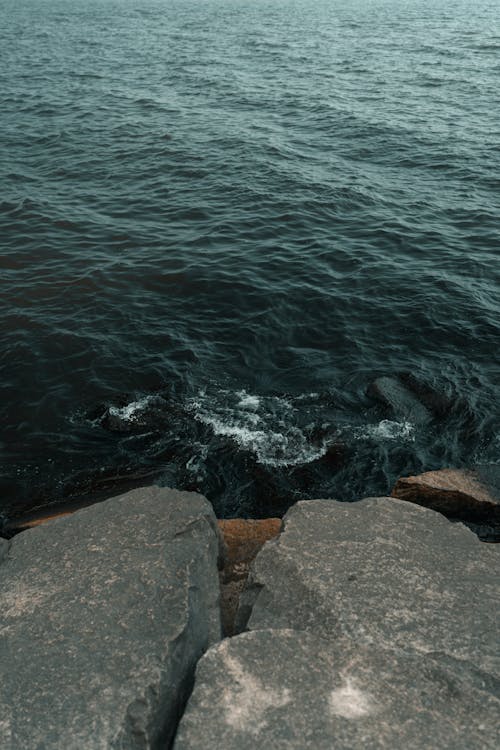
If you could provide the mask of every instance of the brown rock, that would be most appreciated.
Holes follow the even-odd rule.
[[[275,537],[280,533],[282,522],[280,518],[269,518],[256,520],[237,519],[219,520],[218,524],[224,540],[224,565],[220,574],[221,594],[221,611],[223,632],[227,636],[234,634],[234,623],[240,595],[248,576],[250,565],[265,542]]]
[[[392,492],[392,496],[407,501],[428,507],[446,515],[473,521],[487,521],[495,523],[500,521],[500,497],[491,489],[482,482],[477,472],[457,469],[442,469],[442,470],[427,472],[420,475],[400,478],[397,482]]]

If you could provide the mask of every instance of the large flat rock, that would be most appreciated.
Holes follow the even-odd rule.
[[[500,547],[480,542],[472,532],[460,523],[452,523],[439,514],[416,505],[391,498],[371,498],[351,504],[325,500],[299,502],[285,515],[283,534],[265,545],[252,566],[247,587],[241,598],[237,621],[238,629],[288,628],[313,631],[325,637],[345,637],[358,643],[389,648],[404,653],[424,653],[439,652],[457,660],[469,661],[476,668],[500,677],[500,651],[498,647],[498,628],[500,609]]]
[[[84,750],[167,748],[190,688],[196,662],[206,648],[220,637],[219,591],[217,567],[219,539],[216,521],[210,504],[200,495],[152,487],[139,489],[19,534],[11,540],[7,556],[0,562],[0,744],[3,750]]]
[[[480,673],[462,669],[442,656],[435,654],[404,654],[361,645],[349,640],[320,639],[314,632],[286,630],[263,630],[246,633],[224,641],[210,649],[200,661],[197,669],[195,688],[181,722],[174,746],[176,750],[355,750],[359,748],[401,750],[406,747],[415,750],[497,750],[500,721],[500,702],[491,692]]]

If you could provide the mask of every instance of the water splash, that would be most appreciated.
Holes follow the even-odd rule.
[[[295,408],[287,398],[272,396],[258,396],[248,393],[244,390],[237,391],[221,390],[209,392],[201,390],[196,398],[191,399],[188,403],[188,409],[195,419],[211,427],[215,435],[228,437],[242,450],[251,451],[262,465],[276,467],[301,465],[314,461],[326,453],[325,446],[313,446],[305,431],[297,424]]]

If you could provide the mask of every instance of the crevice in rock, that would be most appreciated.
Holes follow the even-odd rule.
[[[449,673],[455,673],[460,680],[465,673],[476,680],[481,689],[489,693],[496,699],[500,699],[500,679],[493,674],[482,669],[469,659],[460,659],[446,652],[440,651],[433,651],[426,654],[429,658],[436,661],[440,668],[446,667]]]
[[[144,694],[133,701],[127,708],[124,725],[125,729],[124,736],[134,736],[135,747],[154,750],[172,750],[177,730],[194,687],[196,668],[199,660],[212,644],[208,634],[200,632],[197,614],[204,607],[199,598],[202,591],[198,586],[188,586],[188,617],[182,628],[171,643],[175,651],[170,655],[167,667],[163,670],[157,685],[150,685],[145,688]],[[206,639],[205,646],[194,659],[190,658],[189,641],[195,643]],[[165,708],[170,705],[170,710]]]
[[[228,637],[241,632],[240,619],[238,612],[241,595],[246,586],[251,564],[265,543],[279,535],[282,530],[282,519],[276,518],[254,520],[236,519],[222,520],[218,522],[222,538],[222,554],[223,564],[219,574],[221,597],[221,616],[223,637]]]
[[[254,606],[257,601],[259,595],[263,588],[263,585],[254,582],[252,584],[244,586],[244,602],[241,597],[238,600],[238,605],[235,613],[235,617],[233,627],[233,636],[244,632],[247,628]]]
[[[168,674],[163,681],[166,692],[174,690],[176,695],[175,706],[169,717],[163,716],[163,729],[156,741],[152,746],[152,750],[171,750],[174,744],[179,725],[194,688],[197,664],[207,650],[212,644],[208,636],[206,644],[191,664],[182,663],[185,659],[185,652],[180,649],[182,636],[188,632],[197,622],[196,614],[201,605],[198,596],[202,592],[196,587],[189,587],[188,593],[189,603],[188,608],[189,616],[182,633],[176,639],[177,652],[171,661],[179,660],[182,666],[177,665],[178,673],[184,675],[182,679],[173,683]],[[194,631],[190,635],[200,641],[201,634]]]

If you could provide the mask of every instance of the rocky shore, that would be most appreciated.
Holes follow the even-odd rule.
[[[498,498],[491,483],[471,473],[443,471],[399,480],[392,497],[368,498],[349,504],[329,499],[299,502],[281,519],[217,521],[209,501],[197,494],[156,487],[141,488],[25,530],[8,540],[0,538],[0,746],[6,750],[34,747],[38,750],[165,749],[325,748],[443,748],[467,750],[500,746],[500,654],[498,635],[500,604],[500,548],[483,542],[465,524],[445,518],[444,512],[493,529],[498,520]]]

